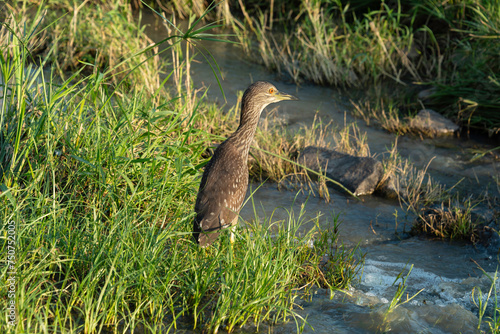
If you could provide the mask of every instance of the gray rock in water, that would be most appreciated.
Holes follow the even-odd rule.
[[[383,175],[383,167],[381,162],[369,157],[357,157],[323,148],[308,146],[301,152],[298,160],[300,163],[313,170],[324,174],[326,171],[326,176],[339,182],[356,195],[363,195],[372,194],[377,186]]]
[[[455,132],[459,130],[459,126],[454,123],[438,113],[430,109],[424,109],[420,110],[416,117],[410,121],[410,126],[415,130],[437,136],[447,135],[451,135]]]

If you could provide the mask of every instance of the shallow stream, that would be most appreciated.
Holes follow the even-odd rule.
[[[397,200],[389,200],[374,196],[364,196],[360,202],[332,190],[330,204],[320,198],[285,190],[279,191],[275,184],[265,184],[253,195],[259,217],[273,213],[276,219],[287,217],[291,208],[298,213],[301,205],[305,204],[306,218],[314,219],[321,212],[320,223],[327,228],[333,214],[340,216],[340,239],[348,246],[360,245],[361,251],[366,253],[364,269],[359,276],[359,280],[347,294],[337,292],[331,300],[327,290],[318,290],[310,301],[300,301],[302,308],[299,312],[310,324],[304,328],[304,333],[370,333],[381,332],[410,333],[476,333],[478,324],[478,309],[474,304],[471,292],[478,285],[484,294],[492,283],[480,270],[479,265],[487,272],[495,272],[499,263],[495,248],[456,242],[433,240],[423,237],[410,237],[408,233],[413,217],[402,210]],[[263,67],[249,61],[237,46],[227,43],[204,43],[215,58],[223,74],[222,84],[227,100],[227,105],[223,98],[211,69],[203,57],[197,56],[190,66],[195,88],[208,87],[208,99],[230,107],[235,104],[238,91],[243,91],[253,82],[259,80],[271,81],[281,90],[299,97],[301,101],[280,103],[277,112],[291,130],[311,124],[316,113],[326,122],[332,121],[338,128],[355,121],[362,132],[366,132],[371,152],[384,155],[394,144],[396,137],[374,126],[370,127],[352,117],[349,111],[349,102],[339,89],[306,84],[299,86],[281,81]],[[428,172],[441,183],[451,186],[463,179],[457,187],[465,193],[498,195],[498,187],[494,179],[500,172],[500,163],[492,159],[481,159],[472,164],[473,149],[489,147],[487,143],[461,138],[422,139],[413,137],[399,137],[397,146],[399,153],[413,162],[419,169],[429,165]],[[385,311],[396,292],[399,281],[393,285],[398,275],[403,271],[407,272],[412,264],[413,268],[406,282],[408,287],[402,301],[422,290],[414,299],[398,307],[388,315]],[[150,25],[146,31],[157,42],[166,36],[166,29],[147,16],[142,20]],[[271,328],[260,327],[259,332],[287,333],[297,331],[294,321]],[[242,219],[253,220],[255,215],[250,202],[241,211]],[[255,328],[245,327],[240,332],[254,332]],[[259,184],[252,184],[253,189],[259,188]]]

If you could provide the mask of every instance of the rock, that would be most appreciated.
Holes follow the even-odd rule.
[[[460,129],[457,125],[438,113],[430,109],[424,109],[420,110],[416,117],[410,121],[410,127],[420,132],[428,133],[432,135],[440,136],[447,135],[451,135]]]
[[[477,329],[478,319],[476,315],[459,304],[455,303],[442,306],[438,305],[423,305],[419,306],[419,316],[427,322],[427,324],[432,324],[432,332],[443,333],[478,333]]]
[[[353,156],[323,148],[308,146],[299,155],[298,162],[317,172],[326,173],[326,176],[341,183],[345,187],[356,195],[365,195],[373,193],[382,177],[383,173],[383,167],[381,162],[369,157],[359,157]]]

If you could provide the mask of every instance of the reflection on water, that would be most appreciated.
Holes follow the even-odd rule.
[[[366,254],[366,264],[358,284],[346,294],[338,292],[331,300],[327,292],[319,289],[310,301],[299,301],[304,310],[300,311],[317,333],[368,333],[382,331],[401,333],[474,333],[478,322],[477,309],[471,301],[472,288],[477,285],[487,292],[490,282],[482,276],[477,264],[489,272],[494,272],[499,263],[485,249],[455,242],[436,241],[407,235],[411,220],[395,201],[368,196],[359,201],[348,198],[340,194],[333,194],[331,203],[301,193],[297,195],[290,191],[278,191],[274,185],[265,184],[256,191],[254,198],[257,216],[263,217],[274,212],[275,219],[284,219],[290,209],[297,211],[305,204],[306,218],[313,219],[321,212],[320,225],[327,227],[333,215],[340,214],[340,236],[344,244],[353,246],[359,243]],[[223,78],[222,85],[229,105],[236,103],[237,92],[245,90],[250,83],[257,80],[273,81],[278,88],[299,97],[302,101],[279,105],[279,114],[284,115],[290,130],[311,123],[316,112],[325,122],[332,121],[339,126],[356,121],[348,112],[348,102],[338,89],[308,85],[296,86],[279,80],[264,68],[248,61],[237,46],[226,43],[206,43],[221,69]],[[493,161],[478,164],[469,162],[471,155],[468,150],[482,145],[473,141],[453,138],[420,140],[416,138],[404,137],[398,139],[398,149],[402,156],[409,157],[418,167],[424,167],[432,160],[428,171],[440,181],[452,185],[464,178],[460,186],[465,191],[480,193],[486,190],[498,194],[498,190],[492,178],[499,175],[500,163]],[[192,79],[197,87],[209,87],[208,96],[210,100],[225,103],[212,72],[203,57],[197,57],[191,68]],[[423,289],[414,300],[397,308],[387,315],[386,310],[396,291],[393,285],[397,275],[412,264],[414,268],[407,281],[409,297]],[[367,134],[371,152],[382,154],[395,143],[396,136],[358,121],[357,126]],[[146,30],[155,41],[165,37],[165,28],[152,25]],[[271,328],[273,333],[286,333],[297,331],[294,322]],[[244,220],[254,220],[254,211],[249,202],[240,213]],[[256,328],[246,327],[239,332],[254,332]],[[266,332],[271,329],[261,326],[258,332]],[[311,327],[305,326],[305,333],[312,332]],[[155,22],[147,16],[145,22]],[[312,227],[306,223],[303,228]],[[253,190],[260,185],[254,184]]]

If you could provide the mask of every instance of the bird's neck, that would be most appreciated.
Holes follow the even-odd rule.
[[[240,120],[240,124],[237,130],[230,137],[233,143],[233,144],[237,146],[239,151],[243,153],[246,158],[253,140],[260,117],[262,111],[266,105],[243,104],[242,109]]]

